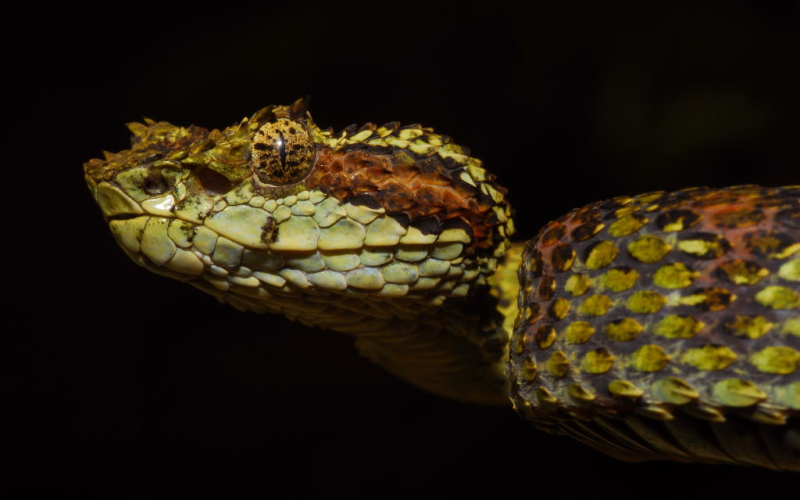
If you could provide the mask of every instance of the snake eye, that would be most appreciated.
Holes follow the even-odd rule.
[[[145,180],[143,186],[143,190],[150,195],[161,195],[169,189],[169,184],[164,175],[159,172],[151,172]]]
[[[268,184],[283,185],[294,183],[300,181],[309,173],[313,166],[315,153],[315,145],[303,124],[292,120],[282,118],[272,122],[264,124],[256,133],[252,142],[252,166],[260,181]]]

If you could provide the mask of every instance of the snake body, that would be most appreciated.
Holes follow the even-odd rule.
[[[120,246],[135,262],[155,272],[186,282],[241,310],[281,314],[297,321],[350,334],[362,353],[392,373],[424,389],[456,400],[507,405],[509,393],[516,409],[542,430],[567,434],[624,461],[658,459],[745,464],[800,472],[800,188],[743,187],[651,193],[590,204],[550,223],[528,244],[510,243],[514,228],[506,191],[467,149],[421,125],[351,126],[337,133],[315,125],[302,99],[289,106],[270,106],[222,131],[150,121],[131,124],[132,148],[85,163],[86,180]]]

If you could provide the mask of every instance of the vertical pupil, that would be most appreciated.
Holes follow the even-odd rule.
[[[284,137],[282,132],[278,132],[279,138],[277,142],[279,154],[280,156],[282,169],[285,169],[286,165],[286,150]]]

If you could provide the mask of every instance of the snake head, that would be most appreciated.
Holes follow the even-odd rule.
[[[270,106],[221,131],[148,120],[127,125],[133,134],[131,148],[85,163],[86,180],[118,243],[139,264],[155,272],[188,282],[241,309],[278,312],[320,326],[328,326],[329,316],[315,318],[295,300],[298,296],[328,294],[363,298],[407,298],[419,302],[441,304],[447,297],[468,295],[483,284],[504,255],[513,226],[504,191],[466,149],[420,125],[351,126],[337,133],[317,127],[307,110],[308,100],[302,99],[288,106]]]

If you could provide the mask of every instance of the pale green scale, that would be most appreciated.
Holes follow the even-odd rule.
[[[277,202],[273,199],[269,199],[264,202],[263,207],[266,210],[270,212],[274,212],[277,208],[278,206]]]
[[[325,264],[319,252],[313,252],[309,254],[293,256],[292,257],[286,256],[286,264],[291,267],[309,273],[320,271],[325,268]]]
[[[401,237],[406,234],[406,229],[392,217],[384,216],[373,221],[367,228],[364,243],[369,246],[383,246],[392,247],[398,244]]]
[[[459,174],[459,176],[462,181],[474,187],[478,187],[477,186],[468,172],[464,171]]]
[[[294,206],[295,205],[297,201],[297,197],[294,195],[288,195],[290,196],[286,196],[283,200],[284,205],[290,207]]]
[[[322,253],[323,260],[327,268],[338,271],[348,271],[354,269],[359,266],[361,262],[357,254],[349,253],[342,253],[330,254]]]
[[[724,405],[736,407],[748,407],[767,399],[767,395],[755,384],[748,380],[733,378],[729,378],[717,382],[712,388],[712,396],[718,402]]]
[[[177,201],[181,201],[185,199],[187,193],[187,189],[185,183],[183,182],[178,183],[174,188],[175,198]]]
[[[118,242],[127,250],[133,253],[140,253],[140,243],[148,217],[138,217],[134,219],[122,220],[112,220],[109,224],[112,233]]]
[[[254,191],[252,182],[247,181],[224,195],[223,199],[231,206],[246,204],[254,197]]]
[[[258,196],[254,196],[248,203],[250,205],[254,207],[260,208],[263,207],[266,201],[264,197],[259,195]]]
[[[304,191],[298,194],[298,199],[304,200],[307,199],[316,205],[326,199],[327,195],[323,192],[318,190],[313,190],[311,191]]]
[[[490,196],[495,203],[502,203],[505,197],[502,193],[497,190],[491,185],[488,183],[481,183],[481,190]]]
[[[436,243],[448,243],[455,242],[466,243],[470,243],[471,239],[469,234],[465,230],[461,229],[449,229],[442,232],[438,238]]]
[[[404,246],[399,246],[394,255],[397,260],[408,262],[420,262],[428,256],[428,252],[427,248],[418,246]]]
[[[170,194],[168,194],[163,196],[151,198],[142,202],[141,207],[147,212],[153,215],[168,217],[173,217],[172,209],[175,204],[175,198]]]
[[[464,266],[462,265],[451,265],[446,276],[447,278],[452,277],[459,276],[463,275],[464,271]]]
[[[428,245],[436,242],[437,234],[424,234],[418,229],[412,226],[407,229],[406,234],[400,238],[399,243],[402,245]]]
[[[387,137],[385,140],[386,144],[400,149],[404,149],[408,148],[409,144],[410,144],[408,140],[404,140],[396,137]]]
[[[194,195],[175,206],[174,215],[181,219],[193,222],[198,224],[202,224],[204,219],[211,210],[214,203],[212,198],[202,195]]]
[[[349,143],[360,142],[364,141],[372,135],[372,131],[367,129],[357,133],[350,137],[348,141]]]
[[[450,267],[450,262],[447,260],[441,260],[433,258],[428,258],[419,266],[419,272],[420,276],[441,276],[448,273]]]
[[[211,274],[222,277],[227,277],[229,273],[227,269],[221,267],[215,264],[211,264],[211,265],[207,267],[207,269]]]
[[[471,281],[475,279],[478,275],[480,273],[480,269],[476,267],[470,267],[464,271],[463,278],[464,281]]]
[[[357,288],[368,290],[381,290],[385,283],[385,279],[379,270],[368,266],[367,268],[357,269],[351,271],[346,274],[346,281],[348,285]]]
[[[423,141],[419,139],[408,145],[408,149],[416,154],[422,155],[426,155],[436,149],[436,147]]]
[[[407,284],[415,282],[419,277],[418,267],[410,264],[400,262],[397,262],[386,265],[381,271],[387,282],[394,283]]]
[[[364,225],[367,225],[371,223],[381,215],[385,213],[385,209],[381,208],[376,210],[362,205],[354,205],[350,203],[346,203],[343,207],[347,216],[352,219]]]
[[[465,168],[473,180],[480,182],[485,182],[487,179],[486,174],[486,170],[482,168],[482,162],[475,159],[471,159]],[[497,208],[502,208],[498,206]]]
[[[199,275],[203,273],[205,266],[201,260],[192,252],[178,248],[174,256],[166,265],[166,266],[175,271],[186,274],[195,275]]]
[[[277,238],[269,246],[271,250],[284,251],[305,251],[316,250],[320,234],[320,229],[312,217],[294,216],[279,224],[276,229],[277,233]]]
[[[292,214],[295,215],[309,216],[314,215],[315,211],[315,205],[309,201],[305,200],[301,200],[294,204],[291,209]]]
[[[442,158],[450,158],[457,163],[463,165],[468,163],[469,157],[463,154],[463,150],[458,146],[454,144],[450,143],[439,148],[437,152]]]
[[[379,266],[384,264],[393,260],[393,256],[392,252],[384,249],[364,248],[358,254],[361,263],[365,266]]]
[[[170,219],[158,217],[151,217],[145,226],[141,242],[141,250],[144,255],[158,265],[162,265],[169,261],[175,253],[177,248],[175,244],[168,236],[167,232]]]
[[[800,281],[800,259],[792,259],[783,264],[779,269],[778,273],[779,277],[785,280],[790,281]]]
[[[444,244],[437,244],[430,252],[430,256],[437,259],[446,260],[452,260],[458,257],[463,251],[463,244],[459,243],[446,243]]]
[[[253,277],[228,276],[229,283],[239,286],[250,288],[255,288],[260,286],[260,282],[257,278]]]
[[[278,288],[282,288],[286,284],[286,280],[282,277],[280,275],[268,272],[257,271],[253,271],[253,277],[266,284]]]
[[[318,287],[333,290],[343,290],[347,288],[347,284],[344,276],[338,272],[326,270],[320,272],[312,273],[307,276],[309,282]]]
[[[496,216],[499,222],[503,223],[504,224],[508,222],[509,220],[503,208],[499,206],[494,206],[496,207],[492,207],[492,209]],[[501,228],[504,226],[498,226]]]
[[[291,208],[288,207],[280,203],[273,213],[273,216],[276,222],[277,223],[281,223],[291,218],[292,214]]]
[[[198,226],[195,230],[195,235],[193,239],[193,245],[197,250],[206,255],[211,255],[214,250],[218,236],[218,234],[205,226]]]
[[[120,189],[104,183],[97,188],[97,195],[98,203],[103,207],[103,211],[105,215],[128,214],[143,214],[144,212],[138,204],[133,199]]]
[[[360,224],[350,219],[342,219],[333,225],[322,229],[318,245],[320,250],[338,250],[357,249],[362,248],[366,234],[364,227]]]
[[[178,219],[172,219],[168,229],[168,237],[178,246],[182,248],[187,248],[191,247],[194,233],[194,225],[185,221]]]
[[[424,132],[419,128],[407,128],[402,130],[398,131],[397,135],[400,139],[405,140],[410,140],[422,136]]]
[[[243,252],[244,248],[235,242],[227,238],[220,236],[217,241],[214,251],[211,258],[217,266],[223,266],[232,268],[238,266],[241,262]]]
[[[313,218],[318,225],[323,228],[329,227],[348,215],[337,199],[329,197],[318,203],[315,208],[315,213]]]
[[[390,297],[401,297],[407,295],[409,290],[409,285],[405,284],[397,284],[387,283],[378,293],[378,295]]]
[[[296,269],[286,268],[278,270],[278,274],[286,280],[290,284],[302,289],[308,289],[308,283],[306,274],[302,271]]]
[[[242,277],[248,277],[252,275],[252,270],[245,266],[241,265],[240,265],[231,270],[231,271],[234,275]]]
[[[441,282],[441,278],[425,277],[421,277],[411,286],[411,290],[416,291],[429,290],[437,286]]]
[[[206,219],[205,226],[219,234],[248,247],[264,249],[268,247],[268,239],[265,234],[265,230],[270,220],[270,214],[262,210],[246,205],[230,206],[223,211],[213,214]]]

